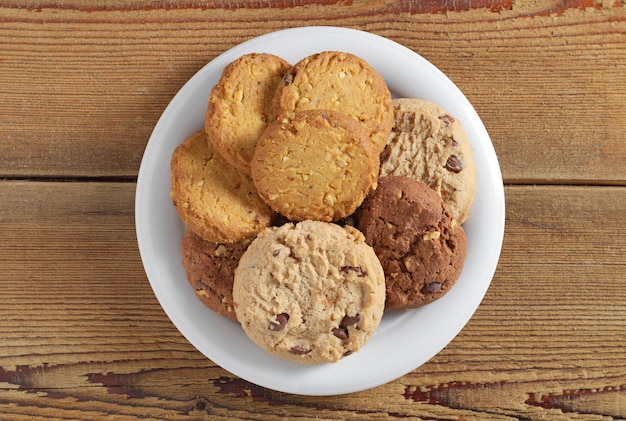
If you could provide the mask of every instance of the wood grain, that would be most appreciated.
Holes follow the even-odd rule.
[[[620,187],[514,186],[506,187],[507,206],[506,231],[500,264],[483,303],[459,336],[431,361],[396,381],[365,392],[333,397],[304,397],[270,391],[233,376],[198,353],[176,330],[160,308],[145,277],[134,238],[134,183],[0,181],[0,298],[0,420],[88,419],[262,420],[307,419],[348,420],[408,418],[434,420],[528,420],[541,419],[616,420],[626,418],[626,228],[623,210],[626,205],[626,189]]]
[[[626,184],[626,151],[623,135],[626,130],[626,8],[625,2],[585,0],[557,2],[514,1],[340,2],[192,2],[122,0],[114,2],[31,1],[0,2],[0,139],[0,177],[135,177],[146,142],[162,111],[183,83],[210,60],[234,45],[261,34],[294,26],[337,25],[370,31],[398,42],[424,56],[448,75],[470,99],[490,132],[508,183]]]
[[[141,0],[0,0],[0,385],[0,420],[383,420],[626,420],[626,125],[626,3],[622,0],[429,0],[420,2],[308,0],[253,1]],[[133,211],[136,176],[145,145],[161,113],[181,86],[206,63],[236,44],[272,31],[310,25],[333,25],[365,30],[399,42],[431,61],[456,83],[478,111],[494,143],[506,184],[506,231],[499,265],[485,299],[462,332],[432,360],[395,381],[360,393],[326,397],[295,396],[265,389],[230,374],[196,351],[175,328],[161,308],[144,273],[136,243]]]

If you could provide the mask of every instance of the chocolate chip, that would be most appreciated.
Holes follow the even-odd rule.
[[[343,355],[343,357],[346,357],[354,353],[353,352],[352,350],[351,350],[346,351]]]
[[[428,284],[423,287],[423,292],[428,293],[434,293],[440,291],[441,289],[442,284],[439,282],[433,282]]]
[[[289,257],[293,259],[293,260],[296,264],[300,263],[301,259],[295,254],[293,249],[290,249],[289,253]]]
[[[291,353],[299,355],[303,355],[308,354],[312,350],[304,348],[300,346],[293,346],[290,350]]]
[[[294,76],[292,73],[288,73],[284,75],[283,80],[284,85],[287,86],[293,83]]]
[[[380,163],[381,165],[388,161],[390,157],[391,153],[390,147],[388,145],[383,151],[380,156]]]
[[[281,313],[276,316],[276,321],[269,324],[269,329],[273,331],[279,331],[283,329],[287,323],[289,319],[289,314],[285,313]]]
[[[361,267],[357,266],[344,266],[340,268],[341,272],[346,274],[350,272],[354,272],[356,273],[358,277],[365,277],[368,275],[366,270]]]
[[[455,118],[447,114],[445,114],[438,117],[443,123],[447,125],[447,126],[455,122]]]
[[[457,173],[458,173],[463,170],[463,162],[457,156],[453,155],[451,155],[447,160],[445,166],[446,169],[452,172]]]
[[[344,340],[348,338],[349,334],[347,328],[343,327],[338,327],[340,328],[336,328],[332,329],[332,332],[334,336],[342,340]]]
[[[278,257],[280,253],[280,249],[277,249],[273,251],[272,254],[273,257]]]
[[[349,326],[351,326],[359,322],[360,320],[360,316],[361,315],[357,314],[354,316],[347,316],[349,315],[344,316],[339,326],[345,328]]]

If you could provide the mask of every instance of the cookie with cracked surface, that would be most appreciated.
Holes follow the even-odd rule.
[[[232,293],[235,270],[241,257],[252,240],[247,239],[233,243],[218,243],[206,241],[190,230],[187,230],[181,243],[182,263],[186,273],[188,281],[195,291],[196,295],[204,305],[217,313],[234,321],[237,320],[234,310]]]
[[[285,75],[276,90],[273,102],[274,117],[286,112],[317,109],[333,110],[346,113],[356,118],[367,127],[372,146],[380,154],[387,142],[393,122],[393,106],[390,92],[382,76],[370,65],[358,56],[346,52],[325,51],[306,57],[294,65]]]
[[[381,265],[371,247],[366,244],[362,234],[353,227],[343,228],[335,224],[316,221],[304,221],[297,224],[290,223],[264,230],[250,245],[242,257],[235,273],[233,293],[236,316],[249,338],[267,352],[279,358],[305,364],[316,364],[336,361],[361,349],[375,332],[383,315],[385,296],[384,274]]]
[[[205,132],[201,130],[186,139],[174,151],[171,160],[171,187],[170,196],[179,216],[188,227],[207,241],[220,242],[234,242],[251,237],[272,223],[275,214],[259,196],[251,179],[226,162],[210,143]]]
[[[437,193],[427,185],[412,178],[396,176],[380,177],[378,187],[366,200],[357,212],[357,228],[363,232],[367,243],[373,247],[384,269],[386,280],[386,309],[408,309],[422,306],[442,297],[455,284],[461,273],[466,255],[466,236],[463,228],[453,217],[449,208]]]
[[[274,93],[284,74],[291,67],[289,63],[280,57],[265,53],[249,53],[238,58],[225,67],[219,81],[213,88],[209,97],[208,106],[205,118],[205,129],[214,146],[229,163],[246,174],[250,173],[250,161],[258,138],[272,118],[272,101]]]
[[[371,189],[375,189],[379,168],[379,155],[368,146],[367,134],[361,124],[354,118],[344,114],[328,110],[308,110],[297,112],[270,124],[260,138],[251,162],[251,175],[259,194],[272,209],[293,221],[300,221],[309,219],[329,222],[343,218],[353,213]]]
[[[427,184],[437,192],[449,206],[456,220],[460,223],[465,222],[475,195],[476,171],[470,143],[459,121],[437,105],[431,102],[415,98],[394,98],[394,125],[387,145],[381,156],[380,176],[406,176],[414,178]]]

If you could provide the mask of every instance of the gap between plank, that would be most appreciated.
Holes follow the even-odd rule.
[[[32,175],[30,176],[8,176],[0,177],[0,181],[21,181],[44,182],[98,182],[137,183],[138,176],[40,176]],[[505,187],[510,186],[564,186],[587,187],[601,186],[606,187],[626,187],[626,180],[550,180],[528,179],[518,179],[516,180],[505,180],[503,184]]]
[[[3,181],[21,181],[44,182],[106,182],[129,183],[137,183],[137,176],[12,176],[6,176],[0,178]]]

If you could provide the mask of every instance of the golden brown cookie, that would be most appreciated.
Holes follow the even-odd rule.
[[[251,179],[226,162],[207,140],[206,133],[202,130],[188,138],[174,150],[171,161],[171,199],[181,219],[188,227],[207,241],[220,242],[234,242],[254,236],[258,232],[272,223],[275,214],[258,195]]]
[[[366,244],[362,234],[353,227],[342,228],[335,224],[313,221],[304,221],[295,225],[290,223],[277,228],[268,228],[258,235],[245,252],[235,272],[233,295],[236,315],[248,337],[270,354],[286,360],[307,364],[334,362],[362,348],[379,325],[384,310],[385,290],[383,270],[372,248]]]
[[[401,98],[393,100],[395,117],[394,125],[387,146],[381,156],[381,176],[407,176],[426,183],[438,193],[448,205],[457,221],[462,224],[466,219],[475,196],[476,170],[469,141],[459,121],[437,105],[431,102],[415,98]]]
[[[339,111],[355,117],[366,126],[374,148],[380,153],[387,142],[393,122],[393,108],[391,95],[383,78],[364,60],[352,54],[341,52],[326,51],[306,57],[294,65],[284,76],[282,83],[278,85],[273,101],[274,117],[286,112],[319,109]]]
[[[379,155],[369,146],[368,135],[362,125],[352,117],[333,111],[308,110],[295,113],[291,118],[280,119],[269,125],[259,140],[251,163],[252,177],[260,196],[277,212],[294,221],[308,220],[333,221],[349,216],[360,204],[371,189],[375,188],[379,169]]]
[[[384,269],[386,280],[386,309],[410,309],[430,303],[446,294],[456,282],[462,271],[466,255],[466,237],[462,226],[453,218],[450,210],[440,196],[426,184],[408,177],[391,176],[380,178],[378,188],[366,200],[357,212],[358,228],[365,236],[367,243],[373,247]]]
[[[233,243],[217,243],[206,241],[190,230],[187,230],[181,244],[183,266],[186,272],[188,281],[194,289],[197,296],[207,307],[221,315],[235,321],[237,320],[234,310],[232,293],[235,270],[241,257],[246,250],[252,239],[247,239]]]
[[[275,90],[286,71],[290,68],[290,64],[280,57],[265,53],[251,53],[242,56],[225,67],[218,83],[212,90],[209,99],[205,122],[205,129],[214,146],[230,164],[246,174],[250,173],[249,163],[258,139],[272,117],[272,100]]]

